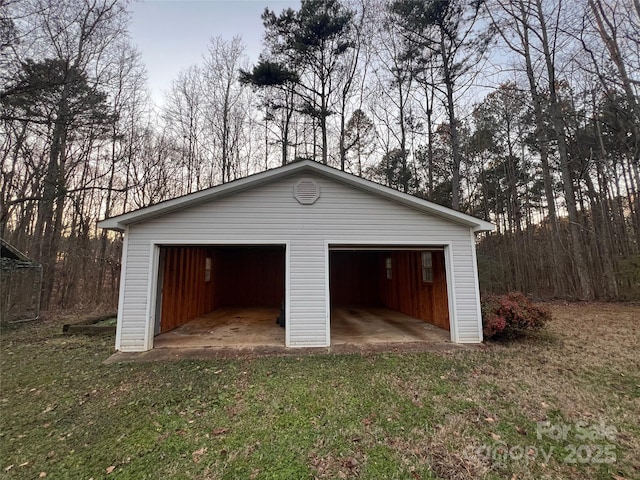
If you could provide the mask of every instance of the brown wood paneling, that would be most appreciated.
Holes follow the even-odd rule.
[[[219,254],[215,249],[211,249],[209,253],[212,259],[212,265],[211,282],[213,286],[212,294],[206,298],[207,306],[208,311],[212,311],[216,308],[221,305],[221,292],[220,283],[217,272],[220,270],[220,265]]]
[[[382,306],[380,295],[378,277],[378,253],[363,251],[332,251],[330,255],[330,296],[332,306]]]
[[[437,326],[450,331],[450,323],[448,307],[448,300],[445,263],[443,251],[433,252],[433,311],[434,315],[432,323]]]
[[[332,306],[383,306],[422,320],[448,330],[449,326],[448,306],[443,251],[433,251],[433,282],[423,282],[421,251],[391,251],[387,252],[353,251],[335,251],[330,253],[330,290]],[[392,263],[392,279],[386,279],[386,260],[390,256]]]
[[[444,255],[442,251],[433,251],[433,282],[422,282],[422,270],[421,251],[393,251],[379,254],[378,269],[378,274],[380,289],[380,298],[384,306],[435,325],[441,328],[450,329],[449,321],[445,271],[444,264]],[[386,279],[385,259],[390,256],[392,260],[392,279]]]
[[[280,307],[285,297],[284,285],[285,273],[284,249],[279,247],[237,247],[233,248],[181,247],[164,247],[165,262],[163,275],[161,332],[165,332],[222,306],[267,307]],[[368,252],[336,252],[330,254],[330,286],[332,305],[384,306],[449,330],[449,319],[443,251],[433,252],[433,283],[423,282],[420,251]],[[205,264],[207,256],[212,257],[212,280],[205,283]],[[392,279],[386,279],[385,259],[389,255],[392,259]]]
[[[251,307],[280,307],[284,301],[285,265],[285,255],[284,248],[268,247],[239,247],[235,248],[217,247],[163,247],[165,256],[162,295],[162,302],[160,333],[163,333],[222,306]],[[212,270],[211,281],[205,282],[206,257],[212,258]]]
[[[224,248],[216,249],[216,257],[215,282],[218,288],[216,298],[217,306],[234,307],[275,307],[280,308],[285,298],[285,252],[283,247],[240,247],[236,248]]]
[[[205,259],[210,253],[206,247],[163,247],[164,263],[161,309],[160,333],[166,332],[212,310],[214,282],[205,282]]]

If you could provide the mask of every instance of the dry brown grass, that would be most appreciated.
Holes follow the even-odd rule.
[[[621,471],[614,474],[622,478],[640,478],[640,305],[627,304],[581,303],[579,304],[551,304],[554,319],[543,333],[507,343],[489,343],[483,351],[456,354],[475,365],[463,398],[479,406],[479,412],[468,411],[459,431],[469,430],[468,425],[476,425],[475,433],[494,438],[502,430],[499,441],[511,445],[526,444],[532,433],[525,430],[542,421],[574,427],[577,421],[589,426],[601,424],[617,429],[616,450]],[[500,475],[508,473],[517,478],[600,478],[598,466],[578,469],[564,463],[560,455],[554,465],[538,461],[527,464],[511,462],[504,466],[494,464],[494,472]],[[510,435],[514,429],[524,436],[521,441]],[[461,419],[457,416],[450,419],[452,423],[460,425]],[[467,444],[478,441],[467,435]],[[567,442],[576,441],[570,436]]]
[[[432,407],[435,412],[444,412],[442,421],[428,429],[418,428],[398,436],[388,436],[382,431],[360,440],[359,447],[369,450],[382,441],[415,478],[423,478],[411,469],[413,465],[427,465],[430,477],[454,480],[470,480],[482,478],[535,479],[576,479],[595,478],[619,480],[640,478],[640,305],[595,303],[567,304],[550,304],[554,319],[545,331],[507,342],[491,342],[478,349],[439,353],[443,356],[469,368],[465,373],[452,371],[439,378],[452,377],[464,387],[440,398],[425,397],[427,377],[411,377],[389,373],[384,380],[419,408]],[[570,445],[580,446],[575,429],[578,422],[588,427],[602,424],[616,429],[615,440],[595,439],[592,444],[613,443],[617,460],[612,464],[567,464]],[[343,459],[327,455],[311,462],[318,478],[331,477],[347,478],[357,476],[359,468],[346,468]],[[538,421],[571,427],[568,438],[558,441],[537,437]],[[507,455],[520,447],[524,458],[515,460]],[[489,456],[485,455],[484,445],[490,448]],[[495,459],[496,452],[505,456]],[[354,466],[364,462],[360,457]]]
[[[640,372],[640,307],[605,304],[553,305],[554,321],[550,324],[547,332],[538,338],[532,338],[507,344],[490,344],[488,350],[482,355],[498,361],[497,365],[486,362],[481,374],[487,375],[508,394],[519,395],[522,388],[529,392],[526,410],[532,413],[542,420],[546,418],[545,410],[558,407],[569,419],[594,418],[607,411],[608,402],[602,403],[602,394],[614,393],[607,388],[603,391],[597,388],[584,389],[584,381],[592,380],[595,388],[599,383],[602,387],[613,386],[607,376],[624,378],[625,372]],[[638,398],[627,398],[627,400],[638,405]],[[539,406],[550,401],[554,402],[541,410]],[[478,380],[483,381],[482,375],[478,375]]]

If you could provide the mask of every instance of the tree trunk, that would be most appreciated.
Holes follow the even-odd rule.
[[[549,107],[553,128],[558,146],[561,171],[570,228],[572,252],[579,284],[579,298],[586,300],[593,298],[593,292],[583,249],[580,220],[578,214],[572,178],[570,168],[564,128],[564,121],[558,99],[556,90],[555,67],[550,49],[546,23],[542,9],[542,0],[536,0],[542,36],[542,45],[549,84]]]
[[[457,121],[455,110],[454,91],[454,81],[451,74],[449,62],[450,60],[444,37],[443,31],[440,42],[441,55],[443,60],[443,78],[446,89],[446,106],[449,122],[453,164],[452,173],[452,207],[455,211],[460,209],[460,182],[461,152]]]

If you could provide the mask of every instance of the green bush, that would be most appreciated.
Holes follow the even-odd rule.
[[[551,313],[549,309],[541,305],[534,303],[521,292],[511,292],[504,295],[489,295],[483,296],[481,303],[482,308],[483,328],[484,339],[489,339],[514,336],[525,331],[542,329],[551,318]]]

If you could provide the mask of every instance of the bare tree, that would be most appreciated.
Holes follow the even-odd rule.
[[[82,158],[74,158],[71,147],[76,143],[78,131],[85,128],[94,135],[100,133],[99,125],[107,123],[106,98],[89,75],[97,66],[105,52],[123,32],[125,12],[123,3],[117,0],[85,1],[79,2],[64,1],[53,3],[35,0],[21,5],[21,23],[15,26],[23,31],[37,32],[37,36],[15,53],[24,56],[46,56],[46,60],[23,62],[22,74],[2,94],[4,104],[16,108],[26,108],[29,102],[38,102],[39,114],[33,115],[30,106],[28,122],[35,123],[44,120],[51,128],[48,138],[42,191],[37,194],[38,200],[37,217],[34,231],[35,251],[44,265],[43,302],[46,307],[50,303],[55,283],[57,255],[62,234],[65,203],[69,173]]]
[[[457,113],[456,92],[460,85],[461,79],[478,61],[477,57],[484,52],[485,38],[479,35],[475,27],[483,2],[464,0],[435,0],[425,2],[421,0],[395,0],[390,7],[399,20],[405,32],[410,48],[407,54],[413,57],[420,56],[427,58],[433,54],[439,56],[441,77],[445,92],[445,106],[448,117],[453,166],[452,173],[452,208],[460,209],[460,171],[462,160],[462,154]]]
[[[208,53],[204,61],[202,86],[205,100],[205,114],[207,129],[213,137],[219,146],[219,158],[221,173],[221,179],[223,183],[232,180],[234,176],[234,167],[241,149],[241,138],[248,121],[248,106],[249,100],[245,89],[239,80],[239,73],[241,69],[246,68],[247,60],[244,51],[244,46],[240,37],[235,37],[228,42],[218,37],[210,40]]]
[[[200,188],[202,184],[203,145],[205,141],[204,126],[205,103],[202,81],[202,71],[199,66],[195,65],[180,72],[178,78],[174,80],[168,93],[163,110],[163,115],[167,128],[167,132],[177,149],[176,154],[176,161],[183,167],[184,171],[181,175],[185,189],[182,193],[189,193]]]

